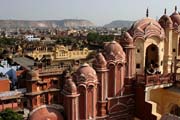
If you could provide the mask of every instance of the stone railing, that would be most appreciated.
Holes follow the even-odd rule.
[[[62,74],[63,71],[69,67],[70,66],[52,66],[50,67],[44,67],[41,69],[39,69],[39,74],[40,76],[52,74]]]
[[[148,75],[138,74],[136,75],[136,79],[138,84],[145,84],[146,86],[157,85],[168,83],[172,83],[173,81],[173,74],[169,73],[170,74],[160,74]]]

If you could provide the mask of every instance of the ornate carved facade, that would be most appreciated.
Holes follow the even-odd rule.
[[[176,8],[175,11],[171,16],[167,16],[166,13],[160,18],[159,22],[149,17],[148,16],[136,22],[132,26],[124,35],[120,41],[114,41],[106,43],[102,52],[97,53],[91,66],[86,63],[82,65],[72,74],[70,72],[62,75],[60,73],[56,74],[52,72],[49,74],[40,74],[40,70],[29,72],[27,76],[27,91],[26,95],[28,98],[28,107],[32,110],[30,118],[32,120],[37,119],[38,114],[42,114],[41,119],[64,120],[131,120],[136,116],[144,120],[153,120],[160,119],[161,115],[171,111],[163,111],[163,106],[154,102],[160,99],[150,93],[157,94],[153,90],[158,88],[161,89],[172,86],[175,79],[173,72],[179,71],[172,66],[174,58],[180,56],[180,47],[179,49],[180,41],[180,16]],[[65,58],[72,58],[73,52],[68,52],[63,49],[62,52],[58,46],[52,54],[53,59],[60,59],[62,55]],[[85,50],[81,51],[77,51],[74,53],[87,55]],[[53,108],[55,103],[58,107]],[[164,96],[164,92],[160,94]],[[167,102],[164,104],[172,104]],[[36,54],[37,56],[41,54]]]
[[[126,68],[126,56],[121,45],[115,41],[111,41],[113,42],[106,43],[104,47],[104,51],[101,53],[97,53],[93,63],[93,69],[90,65],[86,63],[80,66],[72,75],[67,72],[63,76],[59,78],[54,75],[50,75],[40,74],[42,70],[33,71],[29,72],[26,76],[30,75],[27,81],[27,91],[26,95],[29,99],[28,100],[28,107],[32,110],[43,105],[47,105],[58,104],[64,108],[64,119],[71,120],[86,120],[95,119],[99,120],[106,119],[113,119],[111,120],[120,119],[124,119],[129,120],[133,118],[134,104],[134,94],[132,90],[132,85],[128,84],[131,83],[124,80],[131,81],[135,74],[129,71],[128,74],[125,74]],[[39,109],[35,112],[31,113],[34,117],[29,117],[35,119],[35,115],[39,111],[40,114],[43,110],[47,115],[46,117],[55,119],[59,115],[55,114],[57,116],[53,118],[47,111],[51,108],[44,107],[44,108]],[[53,78],[57,80],[57,84],[54,86],[50,86]],[[57,103],[51,99],[59,96]],[[133,59],[131,64],[134,63]]]

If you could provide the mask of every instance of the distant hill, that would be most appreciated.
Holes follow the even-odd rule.
[[[109,28],[115,28],[122,27],[120,28],[124,27],[128,27],[127,28],[131,27],[131,25],[132,25],[134,21],[118,20],[114,21],[111,22],[111,23],[104,25],[104,27]]]
[[[82,20],[70,19],[66,19],[68,20],[55,21],[59,26],[66,27],[88,27],[95,26],[95,24],[90,21],[86,20]]]
[[[58,26],[63,28],[66,27],[88,27],[95,26],[92,22],[87,20],[71,19],[66,19],[64,20],[49,20],[35,21],[19,20],[0,20],[0,28],[21,28],[19,27],[24,28],[51,28],[58,27]]]

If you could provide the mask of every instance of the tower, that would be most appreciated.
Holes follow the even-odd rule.
[[[120,42],[122,45],[124,49],[126,56],[126,62],[127,60],[126,64],[127,62],[126,67],[126,73],[125,78],[130,79],[134,77],[135,77],[135,72],[136,74],[135,67],[135,48],[133,39],[129,33],[127,32],[126,31],[123,38]]]
[[[37,107],[41,105],[40,100],[40,96],[38,92],[39,92],[39,90],[37,85],[38,79],[39,81],[39,76],[38,71],[32,70],[28,72],[27,75],[26,86],[27,84],[27,91],[26,96],[28,97],[27,106],[30,110],[32,110]]]
[[[106,101],[107,96],[107,92],[108,86],[107,87],[108,81],[107,77],[108,79],[108,74],[107,63],[103,55],[101,54],[103,53],[98,53],[96,56],[96,58],[94,62],[94,67],[97,73],[98,83],[99,81],[98,88],[97,104],[98,108],[97,106],[97,116],[101,118],[103,118],[107,116],[106,106],[107,104],[107,99]]]
[[[173,30],[173,25],[172,21],[170,17],[166,15],[166,10],[165,8],[164,15],[160,18],[159,22],[160,24],[164,29],[166,37],[167,40],[164,42],[164,48],[167,48],[165,49],[164,50],[164,54],[165,52],[164,57],[164,63],[165,61],[164,68],[164,73],[170,73],[171,69],[172,55],[172,38],[173,32],[172,28]]]
[[[97,80],[97,76],[95,70],[87,64],[85,63],[77,70],[75,80],[77,85],[78,93],[80,94],[79,99],[79,119],[87,120],[90,119],[95,119],[96,117],[97,109],[96,111],[97,95],[97,85],[98,81]]]
[[[104,49],[104,53],[103,53],[107,62],[108,74],[108,97],[113,97],[122,95],[124,91],[124,86],[125,70],[126,56],[123,50],[123,49],[120,44],[115,41],[113,41],[106,44],[105,45]]]
[[[65,115],[67,120],[79,120],[78,101],[79,94],[77,92],[77,88],[74,82],[73,82],[71,77],[68,77],[65,82],[65,84],[63,88],[62,94],[64,95],[64,100],[63,104],[64,104]]]
[[[134,91],[133,87],[133,83],[135,79],[136,74],[135,63],[135,47],[133,39],[129,33],[127,32],[125,32],[122,40],[120,40],[121,45],[122,45],[126,55],[126,67],[125,72],[126,70],[125,74],[126,72],[125,77],[125,89],[126,89],[125,93],[129,93],[132,94],[134,92],[133,89]]]

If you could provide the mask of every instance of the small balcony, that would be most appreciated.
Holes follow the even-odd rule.
[[[143,74],[137,74],[136,77],[137,84],[144,84],[146,86],[158,85],[172,83],[174,82],[174,75],[171,73],[167,73],[169,74],[155,74],[151,75]]]

